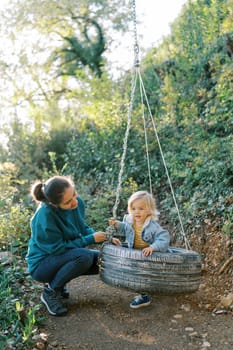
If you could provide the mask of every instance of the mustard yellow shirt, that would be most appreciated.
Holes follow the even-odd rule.
[[[133,227],[135,233],[134,240],[134,246],[132,246],[136,249],[143,249],[149,246],[149,244],[142,240],[142,233],[143,223],[142,225],[138,225],[134,224]]]

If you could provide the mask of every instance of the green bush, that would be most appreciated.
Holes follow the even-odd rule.
[[[1,215],[0,234],[0,250],[10,250],[14,254],[18,254],[21,256],[25,256],[27,248],[27,243],[30,236],[30,220],[32,213],[30,209],[26,209],[22,203],[21,205],[13,206],[9,208],[9,212],[7,212]]]

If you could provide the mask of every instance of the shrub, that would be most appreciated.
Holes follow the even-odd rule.
[[[24,208],[23,204],[20,205],[9,207],[9,211],[1,215],[0,236],[0,250],[9,250],[14,254],[18,253],[21,256],[25,256],[27,247],[27,242],[30,236],[30,219],[32,214],[30,210]]]

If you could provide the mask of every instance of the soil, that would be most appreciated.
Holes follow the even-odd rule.
[[[224,297],[229,296],[233,292],[232,283],[233,266],[223,269],[224,264],[232,254],[229,240],[216,231],[205,235],[193,235],[190,240],[192,249],[199,252],[203,258],[202,281],[197,292],[187,295],[173,295],[169,296],[153,295],[151,306],[135,310],[130,308],[129,303],[136,293],[127,290],[109,286],[103,283],[98,276],[84,276],[73,281],[69,284],[70,298],[66,301],[70,312],[64,317],[50,317],[44,309],[46,318],[41,329],[41,339],[37,344],[37,349],[64,349],[75,350],[79,349],[98,350],[176,350],[233,350],[233,334],[232,330],[233,322],[232,301],[231,305],[224,304]]]

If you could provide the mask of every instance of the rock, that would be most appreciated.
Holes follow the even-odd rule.
[[[218,313],[218,311],[223,310],[231,309],[233,306],[233,294],[232,292],[227,295],[227,296],[222,298],[221,300],[217,305],[213,312],[216,313]]]
[[[211,345],[208,341],[204,341],[202,345],[204,347],[202,348],[207,348],[211,347]]]
[[[193,332],[195,330],[191,327],[187,327],[186,326],[185,331],[189,332]]]
[[[58,341],[55,341],[51,342],[52,347],[58,347],[59,344]]]
[[[0,262],[3,266],[8,265],[13,261],[13,254],[9,251],[1,251],[0,254]]]
[[[191,310],[191,306],[189,305],[184,305],[184,303],[181,307],[181,309],[187,312],[190,312]]]
[[[183,317],[182,314],[177,314],[173,316],[175,319],[181,319]]]
[[[37,342],[36,345],[36,349],[41,350],[45,350],[46,348],[46,347],[45,343],[41,342]]]

